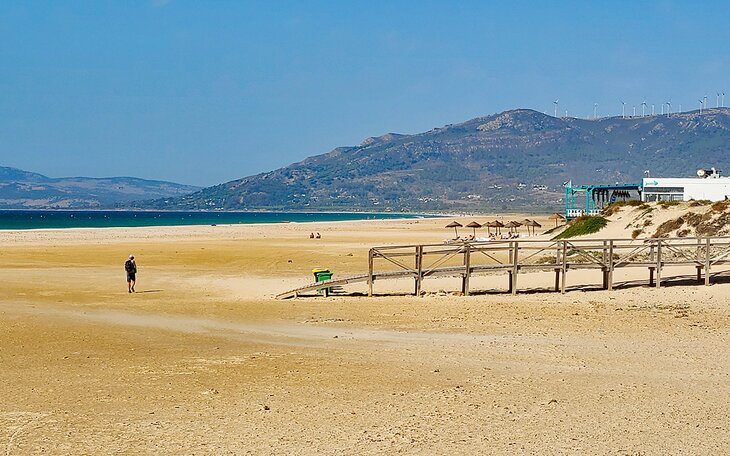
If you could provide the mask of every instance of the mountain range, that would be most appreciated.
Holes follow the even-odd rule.
[[[236,210],[259,209],[302,210],[381,210],[404,211],[445,210],[556,210],[562,206],[563,183],[588,184],[639,183],[646,169],[656,176],[692,176],[697,168],[713,166],[718,168],[727,167],[730,141],[730,109],[719,108],[677,114],[636,117],[612,117],[596,119],[558,118],[528,109],[519,109],[448,125],[412,135],[390,133],[367,139],[357,146],[340,147],[283,168],[202,189],[189,195],[133,203],[131,207],[169,209],[203,209]]]
[[[568,181],[578,184],[638,183],[647,169],[653,176],[692,177],[696,169],[712,167],[727,169],[730,140],[730,108],[715,108],[706,110],[664,115],[591,119],[557,118],[529,109],[517,109],[441,127],[412,135],[391,133],[366,139],[360,145],[340,147],[282,168],[202,189],[185,185],[126,177],[104,178],[52,178],[11,168],[0,167],[0,208],[120,208],[190,210],[378,210],[386,211],[559,210],[563,203],[563,184]]]
[[[129,177],[91,178],[86,177],[52,178],[39,174],[9,167],[0,167],[0,209],[86,209],[109,208],[119,204],[141,199],[152,199],[175,196],[181,196],[199,190],[197,187],[162,181],[147,180]]]

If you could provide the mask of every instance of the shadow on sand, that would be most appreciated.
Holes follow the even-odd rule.
[[[691,286],[698,287],[704,287],[704,277],[699,283],[695,275],[663,275],[660,288],[683,287]],[[650,287],[648,278],[625,281],[614,282],[613,289],[618,290]],[[542,288],[518,288],[518,295],[553,294],[558,293],[552,287]],[[589,284],[587,285],[575,285],[566,287],[566,293],[579,291],[583,292],[590,291],[605,291],[600,284]],[[471,289],[470,296],[491,295],[506,295],[510,292],[506,289]],[[711,285],[730,283],[730,273],[725,271],[710,274]],[[342,290],[332,291],[331,297],[367,297],[367,293],[359,292],[346,292]],[[374,293],[372,297],[406,297],[415,295],[405,292]],[[423,296],[445,295],[439,292],[424,292]],[[445,296],[459,295],[456,290],[447,290]],[[321,295],[302,295],[298,298],[314,298],[321,297]]]

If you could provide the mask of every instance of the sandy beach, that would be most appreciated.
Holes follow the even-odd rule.
[[[407,296],[413,282],[378,287],[389,296],[345,296],[276,300],[274,295],[309,282],[312,268],[329,267],[337,277],[365,272],[370,246],[440,242],[454,235],[441,219],[260,225],[0,231],[0,451],[10,454],[596,454],[616,455],[719,454],[730,452],[729,311],[730,281],[721,273],[710,287],[675,282],[657,290],[642,284],[645,272],[621,273],[616,282],[633,284],[611,292],[570,287],[565,295],[547,291],[553,279],[548,273],[520,276],[522,294],[477,293],[466,298],[447,293],[458,288],[458,278],[424,281],[425,297]],[[131,252],[138,258],[138,293],[128,295],[122,263]],[[473,280],[475,290],[493,287],[494,277],[480,277]],[[570,276],[582,283],[601,280],[599,272]],[[666,277],[685,274],[693,271],[668,271]],[[554,224],[544,217],[538,219],[546,229]],[[322,239],[309,239],[310,232],[321,232]]]

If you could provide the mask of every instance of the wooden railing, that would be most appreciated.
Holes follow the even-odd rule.
[[[661,287],[663,269],[672,266],[696,266],[697,278],[700,282],[704,272],[704,282],[708,285],[712,266],[730,263],[730,237],[705,237],[700,238],[665,238],[634,240],[630,239],[530,240],[503,240],[484,242],[471,242],[448,244],[424,244],[375,247],[369,250],[367,279],[368,295],[372,296],[375,281],[387,278],[414,277],[414,294],[420,295],[424,279],[437,276],[456,275],[462,278],[461,291],[467,296],[470,291],[470,277],[475,274],[506,272],[509,277],[508,288],[511,293],[517,293],[518,276],[521,272],[534,271],[553,271],[555,275],[555,290],[565,292],[566,276],[569,270],[588,269],[600,269],[603,273],[603,288],[612,290],[614,271],[620,268],[643,267],[648,268],[650,285]]]

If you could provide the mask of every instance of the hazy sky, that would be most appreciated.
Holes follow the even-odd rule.
[[[728,2],[569,2],[325,1],[185,1],[181,0],[105,1],[0,1],[0,165],[13,166],[53,176],[101,176],[124,175],[209,185],[280,167],[338,146],[358,144],[365,138],[389,132],[414,133],[521,106],[553,114],[553,99],[560,99],[560,110],[575,116],[590,116],[597,101],[599,115],[620,114],[620,99],[627,101],[627,113],[644,98],[659,111],[661,103],[670,99],[674,108],[697,109],[701,96],[708,95],[708,105],[715,106],[715,93],[726,89],[730,105],[730,7]]]

